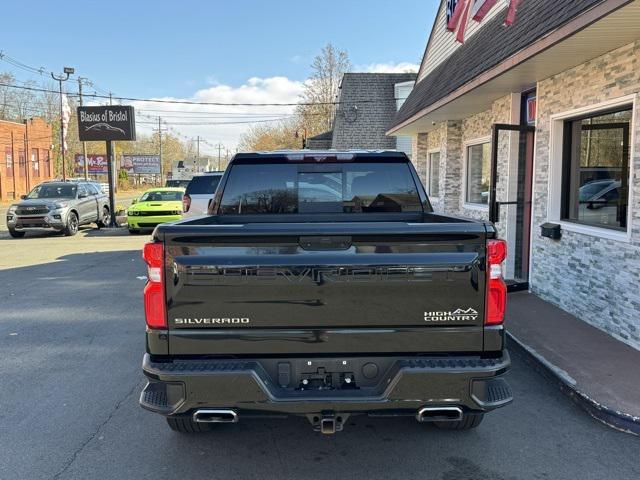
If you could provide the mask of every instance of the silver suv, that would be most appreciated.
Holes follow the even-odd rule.
[[[183,211],[182,218],[186,218],[204,215],[206,215],[208,210],[209,204],[213,200],[216,189],[224,172],[207,172],[197,175],[192,178],[187,186],[183,199]]]
[[[7,212],[7,224],[10,235],[16,238],[23,237],[28,230],[45,229],[61,232],[68,236],[76,235],[79,226],[95,222],[99,228],[108,225],[110,220],[110,213],[108,196],[103,193],[98,184],[91,182],[67,182],[53,181],[43,183],[37,186],[27,195],[22,195],[22,201],[10,206]]]

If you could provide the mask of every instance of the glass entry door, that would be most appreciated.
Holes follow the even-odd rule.
[[[489,206],[490,220],[495,223],[500,236],[508,242],[508,256],[505,266],[505,275],[509,291],[528,289],[531,227],[533,162],[535,127],[531,126],[500,124],[493,124],[492,136],[491,180],[489,195]]]

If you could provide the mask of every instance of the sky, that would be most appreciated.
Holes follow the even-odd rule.
[[[5,2],[2,9],[3,23],[0,33],[0,51],[25,64],[50,71],[61,71],[63,66],[74,67],[77,75],[91,79],[100,90],[132,98],[155,98],[238,103],[295,103],[309,74],[312,60],[328,42],[348,52],[354,71],[414,71],[420,62],[439,2],[435,0],[326,0],[322,2],[288,1],[228,0],[154,0],[59,1],[37,0],[28,2]],[[220,142],[232,150],[247,124],[223,125],[219,123],[270,118],[290,113],[291,107],[193,107],[137,103],[138,110],[150,117],[164,116],[170,130],[186,137],[202,136],[206,142],[201,145],[204,152]],[[0,72],[12,72],[19,81],[44,79],[0,60]],[[214,125],[182,125],[188,123],[218,123]],[[138,130],[144,131],[152,127],[141,123]],[[76,90],[77,84],[68,82],[69,91]]]

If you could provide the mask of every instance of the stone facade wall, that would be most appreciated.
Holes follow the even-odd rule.
[[[424,132],[413,137],[412,150],[412,162],[421,180],[426,187],[427,184],[426,172],[428,157],[428,139],[429,135]]]
[[[511,96],[509,95],[494,102],[491,109],[463,119],[462,124],[462,140],[463,146],[462,157],[464,162],[466,158],[466,149],[469,143],[472,143],[479,139],[488,139],[485,141],[490,141],[493,123],[510,123],[511,115]],[[461,177],[460,186],[461,191],[459,195],[459,215],[482,220],[489,220],[489,215],[488,208],[469,207],[465,200],[465,186],[464,179]],[[509,137],[505,135],[500,138],[498,161],[498,176],[504,175],[508,175],[509,149]],[[498,182],[499,187],[506,182]],[[500,222],[503,226],[505,222]],[[501,225],[498,225],[500,231]]]
[[[494,123],[509,123],[511,116],[511,95],[498,99],[490,109],[459,121],[453,121],[443,122],[427,133],[418,134],[414,140],[414,162],[424,184],[427,185],[426,166],[429,151],[440,150],[439,198],[431,198],[432,204],[435,210],[440,212],[484,220],[488,220],[488,208],[469,208],[465,203],[464,193],[465,187],[463,176],[465,171],[464,164],[466,156],[466,143],[482,138],[489,138],[491,134],[491,128]],[[499,175],[508,175],[509,139],[506,135],[500,142],[501,153],[499,155]]]
[[[616,241],[563,229],[562,240],[555,241],[540,236],[540,224],[547,222],[549,201],[549,171],[550,161],[558,162],[557,158],[550,158],[551,116],[583,107],[587,107],[629,95],[635,95],[637,108],[640,103],[640,41],[621,48],[538,83],[538,110],[533,204],[534,208],[531,287],[534,292],[587,322],[604,330],[635,347],[640,349],[640,247],[640,111],[636,111],[633,125],[635,142],[631,155],[632,170],[631,185],[633,203],[629,207],[632,212],[631,242]]]
[[[540,82],[537,89],[538,109],[533,195],[532,266],[530,286],[536,294],[632,346],[640,349],[640,228],[640,40]],[[632,192],[630,241],[619,241],[563,229],[563,238],[557,242],[540,236],[540,225],[548,221],[551,116],[630,95],[636,95],[636,109],[633,126],[632,173],[630,188]],[[459,121],[449,121],[436,125],[432,131],[419,135],[414,142],[420,176],[425,182],[427,151],[440,148],[440,198],[432,201],[435,211],[480,219],[488,219],[488,210],[470,209],[464,203],[464,177],[465,143],[491,135],[491,128],[494,123],[513,123],[511,95],[498,99],[490,109]],[[509,177],[513,164],[515,134],[504,134],[499,143],[498,166],[498,199],[508,198],[506,189],[514,183]],[[505,231],[507,208],[502,208],[498,231],[503,238],[511,238]]]

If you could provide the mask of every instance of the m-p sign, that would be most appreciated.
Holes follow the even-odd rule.
[[[104,141],[135,140],[135,115],[133,106],[84,106],[77,109],[79,136],[79,141]]]
[[[108,174],[107,156],[104,154],[88,154],[87,157],[87,169],[88,173],[97,174]],[[75,173],[80,174],[84,172],[84,168],[85,158],[83,154],[77,154],[75,157],[75,167],[74,169]]]

